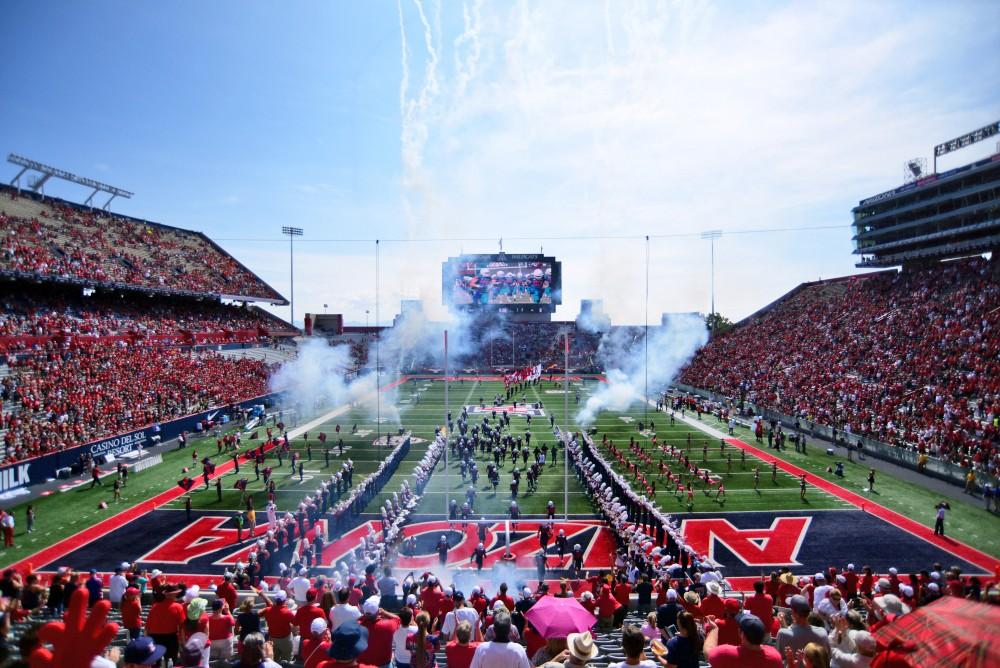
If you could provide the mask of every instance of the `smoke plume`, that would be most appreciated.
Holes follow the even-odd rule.
[[[604,336],[597,356],[606,370],[607,382],[599,387],[596,393],[590,396],[575,418],[580,425],[591,425],[602,410],[624,411],[644,399],[647,383],[651,396],[674,378],[679,370],[707,340],[707,330],[703,318],[696,314],[669,314],[662,327],[649,328],[648,361],[647,360],[642,328],[616,327]]]

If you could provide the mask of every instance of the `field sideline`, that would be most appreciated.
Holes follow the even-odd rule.
[[[610,462],[610,453],[599,445],[603,436],[627,451],[629,438],[635,438],[653,458],[654,467],[643,467],[650,479],[660,456],[646,436],[638,432],[637,422],[654,420],[657,440],[688,450],[687,439],[691,438],[689,457],[700,467],[705,466],[724,479],[727,491],[724,505],[699,490],[692,509],[658,482],[657,504],[678,518],[752,517],[760,513],[851,510],[855,507],[829,492],[809,484],[804,503],[799,497],[798,479],[782,471],[772,483],[770,466],[749,454],[744,465],[733,445],[721,453],[718,442],[696,426],[677,420],[670,426],[668,415],[638,406],[623,413],[601,413],[596,423],[595,445]],[[292,440],[293,448],[307,457],[302,478],[268,456],[278,484],[276,499],[279,510],[294,509],[305,494],[314,493],[320,477],[333,473],[350,457],[355,466],[355,481],[372,472],[387,453],[385,446],[374,446],[375,434],[404,428],[415,439],[410,451],[382,492],[365,510],[370,514],[410,476],[437,428],[445,422],[444,387],[440,380],[406,379],[384,396],[395,398],[399,422],[384,417],[393,412],[384,405],[381,425],[366,408],[348,408],[342,414],[309,428],[308,441],[302,433]],[[179,490],[176,484],[196,449],[199,458],[217,453],[213,438],[194,440],[187,449],[164,452],[164,463],[130,477],[122,503],[111,503],[110,479],[94,490],[89,484],[34,500],[38,518],[34,534],[24,531],[24,504],[13,508],[18,524],[14,546],[0,553],[2,567],[21,561],[120,512],[143,505],[166,490]],[[563,414],[562,384],[543,381],[526,389],[523,400],[544,403],[544,416],[532,419],[530,427],[523,416],[511,416],[511,432],[517,436],[531,430],[533,443],[556,444],[548,416],[576,431],[573,414],[599,380],[572,381],[569,400],[570,417]],[[564,477],[564,452],[559,450],[556,466],[547,466],[535,493],[527,494],[524,480],[517,500],[524,515],[541,515],[549,499],[556,503],[558,515],[587,516],[595,511],[572,471]],[[934,495],[909,482],[881,474],[873,501],[928,526],[932,524]],[[955,502],[948,521],[949,535],[988,554],[1000,555],[1000,535],[988,529],[997,518],[974,504]],[[442,458],[416,512],[425,517],[443,517],[450,497],[461,505],[468,482],[462,482],[457,462],[450,460],[446,469]],[[785,450],[776,457],[855,493],[863,493],[864,466],[845,462],[847,475],[842,480],[824,471],[834,460],[814,446],[807,455]],[[486,479],[486,454],[476,453],[480,473],[474,516],[504,517],[510,504],[510,461],[502,469],[500,486],[495,494]],[[473,379],[448,383],[452,416],[456,418],[462,406],[478,405],[481,397],[489,407],[495,394],[504,392],[500,381]],[[194,510],[230,513],[238,508],[240,493],[232,487],[238,476],[228,471],[223,477],[222,502],[217,497],[214,482],[207,491],[199,484],[189,493]],[[262,482],[254,479],[253,466],[241,465],[240,477],[248,477],[258,511],[266,504]],[[183,494],[158,505],[159,509],[183,511]],[[320,431],[328,434],[329,466],[317,437]],[[751,471],[755,465],[761,468],[760,493],[754,491]],[[722,430],[726,427],[706,414],[702,425]],[[737,436],[753,445],[753,435],[743,429]],[[337,440],[344,439],[344,456],[338,455]],[[470,427],[479,423],[480,414],[471,414]],[[97,509],[99,501],[109,501],[108,510]],[[734,455],[730,471],[729,454]]]

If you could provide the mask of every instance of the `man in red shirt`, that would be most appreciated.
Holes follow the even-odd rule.
[[[508,587],[506,583],[502,582],[499,587],[498,593],[489,603],[489,608],[492,609],[497,601],[501,601],[508,611],[513,611],[515,604],[514,600],[508,595]]]
[[[380,597],[372,596],[365,601],[362,607],[363,616],[358,622],[368,633],[368,646],[357,658],[359,662],[372,664],[378,666],[385,666],[391,664],[393,656],[392,643],[394,633],[400,626],[399,617],[380,608]]]
[[[228,572],[224,576],[224,581],[217,588],[217,596],[225,600],[228,604],[230,610],[236,610],[237,606],[237,591],[233,583],[233,574]]]
[[[122,626],[129,631],[129,639],[134,640],[141,636],[142,619],[141,616],[140,589],[133,587],[127,587],[126,592],[121,604]]]
[[[186,617],[184,607],[176,600],[179,590],[166,586],[153,594],[153,603],[148,614],[146,628],[146,633],[153,638],[155,644],[160,645],[166,648],[165,657],[176,662],[179,646],[178,633]]]
[[[446,656],[446,665],[450,668],[469,668],[476,650],[480,643],[476,642],[470,642],[473,632],[472,626],[466,621],[462,621],[457,625],[455,633],[455,638],[448,643],[445,648]]]
[[[630,598],[632,587],[623,576],[614,588],[614,597],[622,606],[615,611],[614,620],[615,629],[620,627],[629,608]]]
[[[318,593],[316,589],[311,588],[306,591],[306,603],[297,609],[294,614],[293,626],[296,627],[296,631],[303,639],[307,638],[311,627],[312,620],[317,618],[326,619],[326,614],[321,607],[316,604],[316,600]],[[300,656],[302,649],[300,646]],[[305,658],[303,654],[301,658]]]
[[[268,605],[260,611],[259,615],[265,619],[268,627],[268,636],[273,645],[275,662],[286,663],[292,660],[292,632],[291,627],[295,618],[294,614],[285,605],[287,594],[282,589],[275,593],[272,599],[260,589],[259,593]]]
[[[773,614],[774,602],[771,596],[764,593],[764,581],[756,581],[752,584],[756,593],[745,601],[745,607],[748,612],[758,617],[763,623],[770,633],[774,632],[773,626],[774,618]]]
[[[762,621],[754,615],[744,614],[736,618],[740,631],[740,645],[719,645],[719,628],[712,618],[706,618],[704,625],[706,635],[702,649],[712,668],[783,668],[783,659],[776,648],[762,644],[768,632]]]
[[[724,616],[726,611],[724,602],[721,597],[722,589],[720,583],[713,581],[709,581],[706,586],[708,594],[703,598],[700,607],[700,612],[703,617],[712,616],[720,619]]]
[[[303,662],[303,668],[315,668],[328,658],[327,652],[331,643],[327,622],[324,618],[315,618],[310,624],[308,637],[303,633],[300,650]]]
[[[435,577],[431,576],[427,581],[427,585],[421,593],[421,599],[424,610],[430,615],[432,622],[439,616],[441,604],[444,597]]]

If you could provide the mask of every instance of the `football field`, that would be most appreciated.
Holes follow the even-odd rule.
[[[863,463],[846,463],[844,479],[825,472],[827,467],[840,460],[813,446],[807,454],[773,451],[754,443],[753,435],[740,430],[731,438],[712,417],[672,416],[638,404],[626,412],[602,412],[592,427],[594,448],[638,489],[632,462],[657,489],[653,502],[675,518],[687,543],[723,564],[733,577],[749,577],[785,565],[805,574],[842,562],[868,563],[876,569],[923,569],[935,561],[960,564],[965,572],[988,572],[996,562],[997,534],[984,528],[964,531],[958,540],[930,537],[931,514],[914,511],[933,507],[934,496],[911,483],[881,475],[875,494],[865,491]],[[230,457],[218,454],[214,437],[193,440],[187,448],[163,452],[163,463],[131,476],[119,502],[112,501],[111,477],[92,490],[89,480],[33,501],[38,517],[35,533],[27,534],[21,521],[15,545],[0,556],[3,565],[29,563],[46,573],[64,565],[103,570],[123,560],[195,578],[213,576],[245,556],[249,548],[235,540],[233,516],[242,508],[235,481],[246,477],[262,533],[266,528],[266,491],[252,464],[242,461],[237,475]],[[468,406],[470,429],[491,416],[494,396],[505,392],[499,380],[470,378],[449,381],[447,408],[444,383],[440,378],[403,378],[383,390],[380,405],[332,407],[313,419],[284,414],[293,449],[303,457],[302,473],[268,453],[267,465],[273,468],[278,511],[294,510],[306,494],[315,494],[321,480],[352,460],[356,483],[372,473],[389,453],[384,437],[402,430],[411,437],[411,450],[351,528],[330,537],[324,565],[346,556],[365,532],[380,530],[377,508],[407,481],[413,486],[413,470],[450,411],[454,420]],[[578,541],[587,542],[589,568],[607,567],[614,542],[579,483],[572,465],[565,474],[565,453],[553,433],[552,424],[578,431],[573,417],[601,380],[572,378],[567,398],[559,378],[528,386],[515,398],[530,410],[510,414],[510,433],[556,449],[555,465],[550,455],[535,492],[528,492],[524,477],[517,498],[524,522],[508,540],[525,555],[538,550],[533,534],[549,500],[555,502],[559,523]],[[442,532],[448,535],[454,554],[448,565],[465,566],[475,542],[474,530],[447,522],[448,500],[462,504],[472,480],[462,478],[458,461],[441,458],[406,531],[418,537],[420,552],[403,565],[413,568],[437,563],[433,544]],[[501,467],[500,483],[495,491],[485,476],[490,453],[475,453],[479,471],[473,518],[489,521],[489,549],[493,560],[505,549],[504,523],[511,501],[510,483],[513,464],[509,458]],[[996,520],[971,504],[953,503],[954,526]],[[201,483],[199,460],[209,455],[220,468],[221,501],[213,478],[207,490]],[[660,473],[660,459],[695,489],[691,499]],[[712,485],[686,475],[682,458],[709,475]],[[257,441],[244,432],[243,451],[265,439],[265,427],[259,425]],[[187,474],[197,483],[187,494],[176,483]],[[630,448],[630,442],[650,460],[644,463]],[[800,489],[800,474],[808,475],[804,496]],[[622,453],[622,462],[611,453],[611,443]],[[718,481],[725,485],[724,498],[717,494]],[[13,509],[17,518],[23,517],[23,506]],[[191,521],[184,508],[190,498]]]

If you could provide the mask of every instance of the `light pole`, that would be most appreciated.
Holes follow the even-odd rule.
[[[295,328],[294,317],[294,248],[293,244],[295,236],[303,236],[303,229],[295,227],[283,226],[282,233],[289,236],[290,248],[290,276],[291,280],[290,303],[290,322]]]
[[[710,315],[711,319],[711,333],[714,338],[715,323],[714,290],[714,243],[716,239],[720,238],[723,234],[721,230],[710,230],[701,233],[701,238],[710,240],[711,250],[711,311]]]

